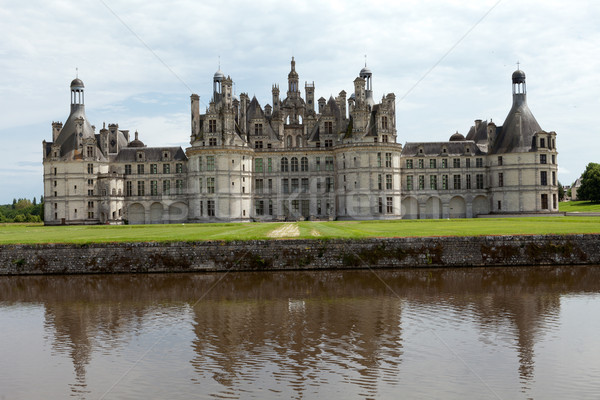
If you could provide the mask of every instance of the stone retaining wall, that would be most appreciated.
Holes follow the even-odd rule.
[[[13,245],[0,246],[0,275],[159,272],[250,270],[319,269],[403,267],[513,266],[522,265],[583,264],[600,264],[600,235],[498,236],[470,237],[390,238],[316,240],[290,240],[220,241],[160,243],[111,243],[80,245],[69,244]]]

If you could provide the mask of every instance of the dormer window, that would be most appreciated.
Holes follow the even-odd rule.
[[[164,151],[163,154],[163,160],[169,160],[170,156],[169,152],[168,151]]]
[[[540,138],[540,148],[545,148],[545,140],[544,138]]]
[[[137,152],[137,160],[139,161],[143,161],[144,159],[144,153],[142,152]]]

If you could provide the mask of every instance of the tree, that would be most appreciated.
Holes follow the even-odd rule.
[[[33,204],[35,207],[37,205],[37,201],[35,196],[33,199],[32,205]]]
[[[563,185],[562,185],[559,180],[558,185],[558,193],[559,201],[563,201],[565,197],[565,191]]]
[[[588,200],[594,202],[600,202],[600,164],[594,163],[589,163],[586,168],[585,172],[583,173],[581,181],[581,185],[577,192],[578,198],[582,200]]]

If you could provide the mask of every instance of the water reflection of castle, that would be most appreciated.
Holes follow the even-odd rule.
[[[369,271],[326,272],[248,273],[229,274],[191,310],[195,336],[191,344],[194,354],[190,356],[192,366],[201,380],[208,380],[226,389],[254,382],[263,367],[268,364],[275,382],[286,382],[294,391],[294,396],[309,396],[312,384],[318,384],[320,379],[339,379],[357,386],[365,396],[376,396],[380,379],[394,380],[408,345],[403,333],[407,323],[419,322],[419,316],[405,314],[406,304],[416,311],[443,302],[458,313],[469,310],[480,327],[483,339],[499,325],[508,324],[514,332],[521,382],[525,387],[534,377],[535,345],[559,312],[561,295],[574,291],[598,290],[592,282],[598,282],[599,272],[593,269],[569,267],[548,273],[548,269],[383,271],[377,272],[400,297],[395,296]],[[46,330],[50,334],[54,351],[67,355],[73,360],[76,380],[70,387],[75,394],[86,393],[86,369],[98,350],[109,351],[111,345],[126,346],[128,337],[160,307],[169,307],[175,313],[187,311],[221,277],[221,275],[168,275],[45,277],[4,277],[0,279],[0,291],[5,302],[42,302],[46,309]]]

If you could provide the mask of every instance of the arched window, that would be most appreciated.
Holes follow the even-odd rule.
[[[296,146],[298,147],[302,147],[302,138],[301,136],[297,136],[296,141]]]
[[[288,136],[286,140],[287,144],[287,147],[292,147],[292,137],[290,136]]]
[[[284,156],[281,160],[281,172],[288,172],[288,159],[285,157]]]
[[[308,161],[307,157],[302,157],[301,160],[301,171],[303,172],[307,172],[308,170]]]
[[[291,172],[298,172],[298,161],[297,157],[292,157],[291,160]]]

